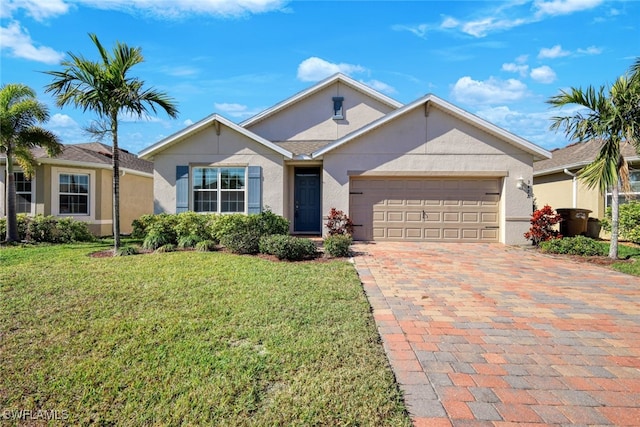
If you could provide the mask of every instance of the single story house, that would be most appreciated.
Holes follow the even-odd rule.
[[[536,203],[540,208],[546,204],[555,209],[576,208],[591,210],[590,217],[600,219],[604,218],[606,207],[611,204],[611,191],[604,194],[598,189],[589,189],[576,175],[581,169],[595,160],[602,144],[598,140],[591,140],[586,142],[576,143],[552,151],[552,158],[534,162],[533,182]],[[636,197],[640,196],[640,156],[631,144],[625,142],[622,146],[623,155],[630,165],[630,171],[632,194],[621,194],[620,202],[625,203],[628,198],[626,196]]]
[[[37,163],[34,175],[29,180],[21,170],[14,170],[17,192],[17,212],[34,216],[38,214],[68,217],[87,222],[91,232],[98,236],[112,235],[113,219],[112,186],[112,150],[110,146],[95,142],[88,143],[64,145],[62,153],[53,158],[49,157],[44,149],[37,148],[32,151]],[[124,150],[120,150],[121,177],[120,182],[120,220],[122,233],[130,233],[132,221],[142,215],[153,213],[153,167],[152,163]],[[0,157],[0,194],[5,195],[6,165],[6,157]],[[0,216],[6,216],[6,205],[5,196],[0,199]]]
[[[333,207],[350,215],[355,226],[354,238],[358,240],[409,240],[426,241],[527,243],[522,234],[528,230],[532,206],[530,187],[534,161],[550,158],[548,151],[430,94],[404,105],[345,75],[336,74],[237,124],[215,113],[143,150],[140,157],[154,162],[154,201],[156,213],[186,211],[226,213],[230,212],[255,213],[267,208],[289,219],[292,234],[322,234],[324,217]]]

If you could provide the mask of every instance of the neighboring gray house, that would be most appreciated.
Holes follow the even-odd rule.
[[[141,151],[139,157],[154,161],[154,194],[155,212],[259,212],[266,207],[290,220],[292,234],[322,234],[324,217],[332,207],[349,213],[355,225],[354,238],[361,240],[423,240],[430,241],[527,243],[522,234],[529,229],[532,200],[528,185],[532,180],[533,161],[550,158],[549,152],[433,95],[427,95],[409,104],[404,105],[342,74],[336,74],[239,124],[214,114]]]

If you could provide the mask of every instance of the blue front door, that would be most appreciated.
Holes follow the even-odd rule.
[[[320,168],[295,168],[294,193],[294,231],[305,233],[321,233],[321,193]]]

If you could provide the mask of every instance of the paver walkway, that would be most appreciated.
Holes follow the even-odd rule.
[[[407,406],[415,426],[503,426],[516,424],[640,426],[640,278],[611,271],[600,266],[546,256],[526,249],[495,244],[385,243],[355,243],[355,264],[372,307],[374,316],[393,370],[404,394]]]

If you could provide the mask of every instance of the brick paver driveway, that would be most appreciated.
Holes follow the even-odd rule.
[[[382,243],[371,244],[354,244],[355,263],[371,305],[388,356],[415,425],[508,425],[514,423],[585,425],[640,425],[640,279],[611,271],[603,267],[541,255],[530,250],[496,244]]]

